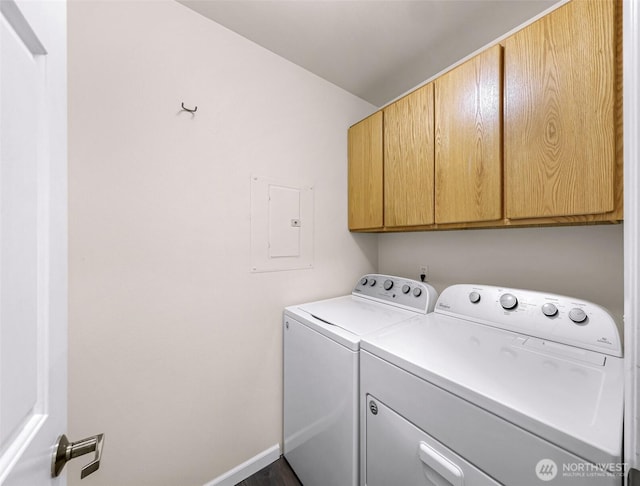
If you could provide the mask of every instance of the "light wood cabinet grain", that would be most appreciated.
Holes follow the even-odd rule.
[[[502,50],[501,46],[494,46],[435,80],[435,222],[439,224],[499,220],[502,216]]]
[[[613,211],[616,198],[616,137],[615,102],[616,73],[615,2],[611,0],[574,0],[507,39],[505,47],[505,144],[506,216],[511,219],[600,214]]]
[[[384,111],[384,222],[386,227],[426,225],[434,223],[434,111],[433,84],[428,84],[386,107]]]
[[[378,112],[354,125],[348,130],[348,224],[350,230],[364,230],[381,228],[383,223],[383,112]]]
[[[621,0],[572,0],[493,47],[351,128],[349,135],[349,226],[355,231],[408,231],[471,228],[589,224],[623,220],[622,39]]]

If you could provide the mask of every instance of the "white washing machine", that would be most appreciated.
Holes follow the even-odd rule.
[[[433,313],[409,320],[365,338],[361,343],[361,419],[362,423],[361,484],[366,486],[471,485],[539,486],[543,484],[585,486],[622,485],[623,360],[618,330],[610,313],[593,303],[557,295],[479,285],[455,285],[442,292]]]
[[[433,310],[437,296],[435,290],[428,284],[392,276],[373,274],[361,277],[350,295],[286,308],[284,314],[284,455],[304,486],[354,486],[359,483],[359,343],[363,336]]]

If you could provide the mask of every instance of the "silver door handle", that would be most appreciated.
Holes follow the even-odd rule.
[[[95,451],[95,459],[81,469],[81,480],[99,469],[104,439],[104,434],[101,434],[74,442],[70,442],[63,433],[58,439],[52,458],[51,475],[55,477],[59,476],[67,462],[72,459]]]

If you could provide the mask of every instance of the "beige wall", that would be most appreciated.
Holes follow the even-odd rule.
[[[281,441],[281,314],[283,306],[348,292],[358,276],[377,268],[377,236],[350,234],[346,229],[346,128],[376,108],[172,1],[120,2],[76,1],[69,4],[69,133],[70,217],[69,436],[74,439],[105,431],[104,459],[99,472],[80,484],[79,467],[86,461],[78,460],[69,464],[69,483],[99,486],[199,486]],[[311,181],[315,186],[315,268],[310,270],[253,274],[249,272],[250,178],[250,174],[277,179]],[[181,102],[199,109],[194,117],[179,111]]]
[[[536,228],[519,228],[390,234],[379,235],[379,268],[381,272],[416,278],[418,264],[428,264],[430,281],[439,292],[453,283],[479,283],[552,292],[592,301],[607,308],[613,313],[622,329],[623,302],[623,224],[612,225]]]

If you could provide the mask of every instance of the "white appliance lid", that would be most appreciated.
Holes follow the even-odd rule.
[[[362,339],[361,348],[465,399],[525,429],[594,463],[614,462],[621,456],[623,404],[623,359],[554,343],[550,351],[545,350],[546,341],[444,315],[434,313],[416,318]],[[568,348],[570,353],[561,353],[557,346]]]
[[[416,315],[416,313],[393,306],[376,302],[368,299],[350,295],[301,305],[297,307],[318,319],[330,325],[339,327],[358,336],[363,336],[404,320]]]

